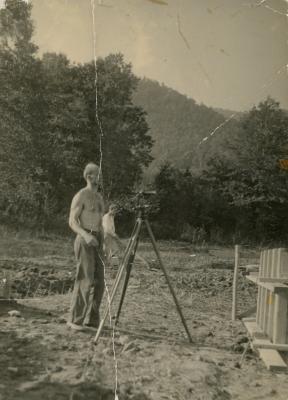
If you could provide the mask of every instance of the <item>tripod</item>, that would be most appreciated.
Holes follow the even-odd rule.
[[[166,270],[160,256],[156,243],[155,238],[149,223],[145,215],[145,206],[138,206],[138,214],[135,225],[133,229],[131,237],[124,253],[123,259],[115,279],[112,289],[109,302],[106,307],[95,337],[93,342],[96,344],[99,338],[110,310],[110,307],[120,285],[123,274],[126,268],[126,274],[121,296],[115,321],[115,326],[118,323],[121,311],[127,288],[131,272],[139,241],[139,237],[142,225],[145,225],[149,235],[153,248],[158,260],[161,269],[165,277],[168,286],[171,293],[181,320],[184,327],[190,343],[192,342],[192,339],[182,312],[180,306]]]

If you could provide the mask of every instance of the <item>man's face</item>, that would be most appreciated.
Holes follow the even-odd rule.
[[[99,180],[98,179],[98,175],[97,171],[93,172],[95,171],[92,172],[87,175],[87,179],[91,184],[96,186],[97,185]]]

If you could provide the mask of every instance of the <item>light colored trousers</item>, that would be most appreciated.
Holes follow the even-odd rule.
[[[101,233],[96,237],[99,243],[99,247],[92,246],[88,246],[83,238],[79,235],[77,235],[74,245],[74,249],[77,262],[77,267],[74,287],[72,296],[70,314],[70,322],[80,325],[90,325],[98,327],[100,319],[99,310],[104,291],[104,270],[103,237]]]

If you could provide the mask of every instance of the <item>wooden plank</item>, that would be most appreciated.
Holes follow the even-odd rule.
[[[259,325],[263,330],[264,328],[264,317],[265,311],[266,293],[267,291],[265,287],[263,285],[262,288],[260,295],[260,311],[259,309],[260,316],[259,321]],[[263,259],[261,271],[260,270],[259,276],[265,276],[267,259],[268,252],[269,251],[265,250],[263,252]]]
[[[263,288],[258,286],[257,304],[256,321],[258,325],[260,325],[261,307],[262,289]],[[248,279],[254,283],[257,283],[258,279],[258,278],[261,274],[263,262],[263,250],[260,254],[259,273],[257,277],[251,274],[250,274],[249,278],[247,275],[247,279]],[[255,282],[254,280],[255,278]]]
[[[268,291],[267,305],[268,309],[266,323],[265,327],[265,331],[269,338],[270,339],[272,340],[273,336],[273,321],[274,321],[273,317],[274,313],[275,295],[276,294],[271,291]]]
[[[268,290],[275,293],[283,294],[288,293],[288,285],[287,285],[280,283],[270,283],[258,282],[258,285],[262,286]]]
[[[287,322],[288,300],[288,293],[278,293],[275,297],[275,303],[273,325],[273,335],[272,339],[273,343],[280,343],[282,344],[287,343]],[[287,260],[287,252],[282,248],[278,250],[278,263],[276,269],[276,277],[280,277],[281,273],[285,267]]]
[[[264,254],[265,250],[260,253],[260,257],[259,272],[259,276],[262,276],[263,274],[264,257]]]
[[[281,256],[280,269],[278,277],[283,278],[284,276],[284,278],[288,276],[288,254],[287,249],[281,249]]]
[[[269,259],[271,255],[270,250],[268,249],[264,251],[263,268],[262,273],[258,276],[268,277],[269,275]]]
[[[274,343],[273,343],[268,339],[262,338],[256,339],[256,337],[254,341],[253,339],[253,347],[258,348],[269,349],[273,349],[279,351],[288,351],[288,344]]]
[[[262,307],[262,301],[264,288],[258,285],[258,293],[257,304],[257,308],[256,321],[259,326],[260,326],[261,322],[263,308]]]
[[[281,264],[282,252],[285,250],[281,248],[278,248],[278,259],[277,263],[275,267],[275,277],[280,277],[281,268]]]
[[[287,364],[284,361],[277,350],[269,349],[260,349],[259,347],[258,351],[260,356],[268,370],[272,372],[287,372],[288,368]]]
[[[246,278],[247,279],[252,282],[258,285],[259,286],[264,288],[275,293],[288,293],[288,285],[282,284],[284,283],[268,282],[261,282],[258,277],[247,275]]]
[[[266,331],[268,336],[270,340],[273,340],[274,319],[275,299],[276,294],[272,291],[269,292],[268,305],[268,312],[267,327]],[[276,276],[277,270],[277,266],[279,262],[279,253],[278,249],[273,249],[271,252],[271,258],[270,275],[270,279],[274,279],[277,275]]]
[[[288,298],[287,294],[280,294],[280,293],[276,295],[275,302],[275,306],[273,324],[273,343],[288,343],[286,342],[287,330],[287,314],[288,302]]]
[[[264,332],[268,335],[269,315],[269,311],[271,308],[271,304],[272,294],[271,296],[272,291],[271,291],[267,288],[265,288],[264,308],[263,321],[263,325],[262,327]],[[266,261],[264,265],[264,277],[271,277],[272,263],[273,250],[269,249],[271,250],[267,250],[267,256]]]
[[[286,277],[279,278],[267,277],[259,277],[258,281],[260,282],[267,283],[281,283],[285,284],[287,282],[288,284],[288,276]]]
[[[281,278],[285,278],[288,274],[288,254],[287,249],[281,249],[281,255],[280,270],[279,277]],[[285,342],[287,345],[288,341],[288,294],[285,294],[287,303],[286,308],[286,314],[284,309],[283,311],[284,313],[284,317],[286,320],[286,337]],[[284,329],[284,327],[285,321],[281,320],[282,328],[280,329]],[[283,300],[280,300],[281,303],[282,301],[282,307],[283,305]],[[283,337],[285,335],[284,331],[283,333]],[[284,297],[284,292],[283,295]]]
[[[242,321],[249,335],[253,338],[264,338],[265,336],[265,335],[262,330],[261,330],[257,324],[255,319],[249,318],[243,318]]]
[[[269,371],[274,372],[288,372],[288,367],[280,355],[278,350],[269,348],[257,347],[258,342],[267,346],[267,343],[273,346],[273,344],[268,340],[263,338],[264,333],[260,329],[257,325],[255,319],[251,318],[244,318],[242,321],[246,328],[250,337],[254,338],[252,343],[252,347],[258,352],[260,357]]]

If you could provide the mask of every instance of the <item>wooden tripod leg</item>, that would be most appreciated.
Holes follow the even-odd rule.
[[[118,323],[122,307],[128,284],[133,264],[139,241],[139,234],[136,239],[135,245],[133,249],[133,253],[132,251],[128,262],[127,268],[123,289],[119,305],[115,321],[115,326]]]
[[[125,262],[125,259],[127,259],[127,255],[130,251],[131,247],[134,243],[134,239],[133,241],[139,222],[139,220],[137,220],[135,224],[131,235],[131,239],[129,240],[128,244],[125,249],[123,257],[123,260],[121,264]],[[117,271],[117,273],[115,279],[114,284],[112,288],[112,293],[114,288],[115,282],[117,282],[119,274],[121,271],[121,266],[120,266]],[[124,248],[124,245],[123,246]]]
[[[184,317],[177,299],[176,295],[172,286],[168,275],[160,256],[160,254],[157,248],[156,241],[148,220],[145,219],[145,224],[152,243],[152,245],[158,259],[159,264],[166,279],[169,288],[175,303],[176,307],[176,308],[181,319],[182,323],[184,327],[190,343],[193,343],[192,338],[188,328]]]
[[[114,298],[121,281],[122,275],[126,267],[132,251],[133,249],[141,228],[142,222],[142,220],[138,219],[136,223],[134,231],[134,235],[131,239],[128,245],[128,249],[122,263],[114,283],[110,297],[110,302],[109,299],[102,319],[100,323],[96,334],[93,342],[96,344],[99,338],[104,325],[110,311],[110,307]]]

